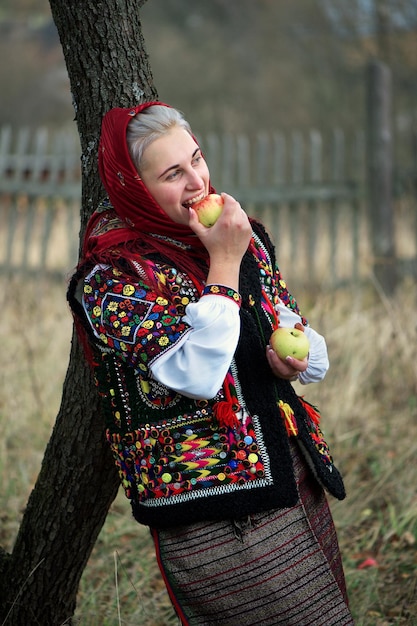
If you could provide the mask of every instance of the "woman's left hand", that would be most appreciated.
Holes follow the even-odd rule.
[[[307,369],[308,365],[308,357],[306,357],[302,360],[295,359],[294,357],[288,356],[284,359],[281,359],[269,344],[266,349],[266,356],[269,364],[275,376],[288,380],[296,380],[299,374]],[[295,327],[301,327],[302,330],[301,324],[296,324]]]

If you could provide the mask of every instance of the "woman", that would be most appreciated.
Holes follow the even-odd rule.
[[[193,205],[214,190],[199,146],[182,114],[162,103],[146,103],[129,109],[115,108],[104,116],[99,151],[99,169],[107,195],[88,223],[81,263],[70,285],[69,299],[94,372],[106,422],[106,434],[136,520],[150,527],[160,568],[176,611],[183,625],[343,625],[352,624],[336,535],[323,488],[341,500],[346,493],[320,430],[318,412],[295,393],[290,381],[313,382],[323,378],[328,367],[326,343],[303,319],[275,264],[274,249],[262,225],[247,216],[235,199],[223,192],[223,211],[211,229],[200,224]],[[280,359],[269,345],[270,334],[278,325],[303,328],[311,344],[308,359]]]

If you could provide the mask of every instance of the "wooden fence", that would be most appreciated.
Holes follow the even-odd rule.
[[[52,133],[43,127],[33,131],[23,128],[14,133],[9,126],[0,130],[0,213],[2,226],[0,232],[0,272],[9,274],[31,272],[61,277],[69,272],[76,263],[79,235],[81,184],[80,171],[80,151],[78,137],[73,131]]]
[[[278,261],[283,273],[292,284],[299,283],[317,286],[323,284],[339,285],[368,275],[365,199],[363,165],[365,156],[363,135],[359,133],[349,138],[339,129],[325,136],[316,131],[303,134],[297,131],[288,133],[258,134],[251,136],[207,136],[202,141],[215,187],[226,190],[239,199],[247,212],[261,219],[271,233],[277,248]]]
[[[372,252],[367,221],[365,143],[363,133],[348,135],[339,129],[328,135],[313,131],[304,134],[300,132],[246,135],[200,136],[214,186],[235,196],[249,214],[260,218],[269,229],[277,246],[278,260],[284,275],[291,284],[310,286],[336,286],[369,277],[372,267]],[[79,219],[81,191],[79,142],[75,131],[53,133],[44,128],[33,130],[0,128],[0,272],[14,274],[22,271],[64,277],[70,273],[76,262],[79,242]],[[415,202],[410,195],[404,194],[396,200],[401,254],[415,262],[416,254]]]

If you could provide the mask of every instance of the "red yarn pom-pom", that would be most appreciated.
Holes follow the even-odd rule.
[[[213,407],[214,414],[220,426],[233,428],[239,425],[239,421],[236,415],[235,411],[236,407],[229,402],[222,401],[216,403]]]

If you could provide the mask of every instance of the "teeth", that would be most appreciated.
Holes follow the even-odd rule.
[[[195,203],[201,200],[205,197],[205,193],[204,192],[184,203],[184,206],[190,206]]]

